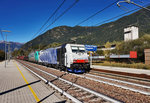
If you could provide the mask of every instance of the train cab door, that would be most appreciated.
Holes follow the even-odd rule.
[[[66,50],[65,46],[61,46],[63,47],[57,49],[57,61],[60,67],[64,67],[65,65],[65,54]]]
[[[65,57],[66,49],[67,48],[63,47],[61,49],[61,62],[65,67]]]

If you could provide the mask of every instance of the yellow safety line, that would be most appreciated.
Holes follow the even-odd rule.
[[[31,87],[23,74],[19,68],[15,62],[15,64],[16,66],[23,78],[26,83],[27,85],[28,83],[28,86],[33,95],[37,102],[39,102],[40,100],[37,96],[33,89]],[[40,103],[41,103],[42,102],[40,102]]]

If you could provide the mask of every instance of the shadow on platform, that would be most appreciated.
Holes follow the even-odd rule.
[[[41,103],[42,102],[46,99],[51,96],[55,93],[55,91],[53,92],[49,95],[45,97],[38,102],[36,103]],[[64,101],[54,102],[57,103],[66,103],[66,100],[62,100]]]
[[[32,82],[28,84],[23,85],[12,89],[5,91],[0,93],[0,96],[10,92],[14,91],[18,89],[20,89],[29,85],[37,83],[41,81],[42,80],[39,80]]]

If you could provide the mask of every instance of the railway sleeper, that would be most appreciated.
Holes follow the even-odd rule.
[[[79,93],[85,92],[79,88],[78,90],[74,90]]]
[[[111,103],[101,98],[93,98],[95,99],[87,98],[82,99],[84,100],[84,103]]]
[[[60,88],[63,89],[61,90],[67,91],[69,88],[65,86]]]
[[[68,91],[69,93],[74,92],[79,92],[77,91],[73,88],[72,87],[68,89]]]
[[[73,85],[72,89],[75,90],[79,90],[81,88],[75,87]]]
[[[66,84],[65,87],[70,89],[72,86],[70,84]]]
[[[75,96],[75,97],[79,98],[84,96],[82,95],[84,94],[80,93],[77,92]]]
[[[93,103],[91,102],[96,103],[107,102],[107,101],[99,97],[95,97],[97,98],[94,98],[88,101],[90,102]]]
[[[78,93],[78,98],[79,100],[81,99],[81,100],[88,97],[86,92],[83,93]],[[91,94],[90,95],[95,96]],[[96,97],[96,96],[95,97]]]
[[[61,84],[60,84],[60,87],[65,88],[69,88],[71,86],[64,84],[65,85]]]
[[[80,101],[80,98],[82,102],[82,100],[86,103],[86,102],[88,103],[92,102],[90,103],[100,103],[101,102],[106,103],[108,102],[102,99],[97,99],[101,97],[96,97],[96,96],[92,94],[87,92],[83,92],[82,90],[76,87],[73,87],[70,89],[74,90],[74,94],[70,94],[73,95],[78,98],[79,98]],[[68,86],[71,86],[69,85],[64,82],[60,81],[61,82],[60,84],[63,84],[61,83],[65,84]],[[79,96],[80,93],[81,96]],[[61,86],[63,85],[58,85]],[[80,92],[82,91],[83,93]],[[101,101],[99,102],[96,101]],[[58,81],[59,83],[59,79]],[[82,97],[82,98],[81,99],[81,97]],[[66,87],[66,86],[65,86],[65,87]]]
[[[81,98],[82,96],[82,98],[88,95],[91,95],[87,92],[82,92],[84,93],[80,92],[80,93],[77,92],[78,97],[77,95],[77,97]]]
[[[55,85],[56,85],[60,88],[65,91],[69,89],[70,89],[71,85],[67,84],[55,83]]]
[[[99,97],[95,97],[97,96],[90,94],[92,95],[88,95],[84,97],[83,98],[83,99],[90,100],[92,100],[97,98]]]

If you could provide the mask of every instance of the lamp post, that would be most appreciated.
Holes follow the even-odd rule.
[[[6,69],[6,65],[7,55],[7,49],[6,51],[7,45],[7,34],[5,34],[5,67]],[[1,32],[10,32],[12,31],[5,30],[1,30]]]
[[[7,43],[8,45],[8,49],[7,58],[8,60],[7,65],[9,61],[10,63],[10,58],[11,54],[10,47],[11,43]]]

